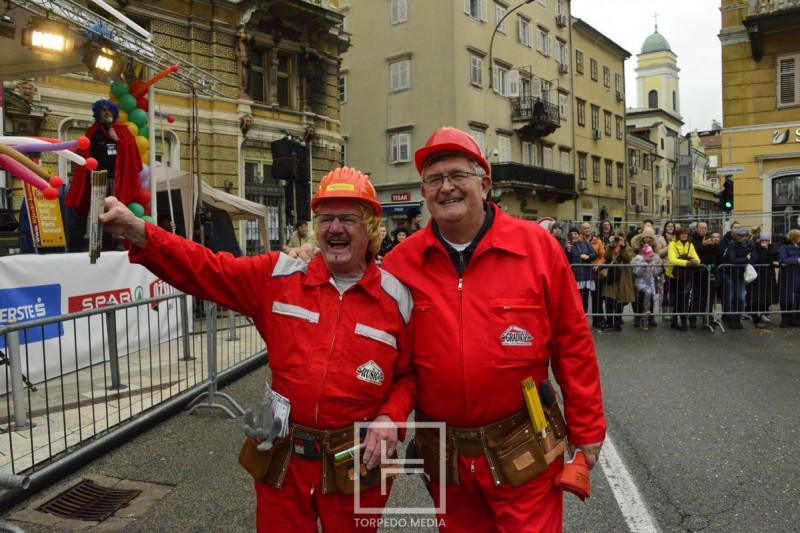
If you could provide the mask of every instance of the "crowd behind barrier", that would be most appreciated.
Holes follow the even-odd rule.
[[[0,396],[0,509],[23,497],[26,487],[41,488],[70,470],[141,432],[187,406],[210,388],[211,381],[225,383],[266,362],[264,343],[251,321],[230,311],[221,311],[194,318],[185,294],[175,293],[166,296],[24,322],[15,322],[0,326],[2,376],[10,386],[7,393]],[[55,367],[76,369],[76,354],[87,347],[86,330],[90,322],[101,325],[91,329],[90,334],[103,337],[102,353],[92,353],[92,365],[70,371],[49,373],[50,365],[37,364],[31,359],[39,356],[58,363]],[[149,321],[141,321],[157,307],[162,321],[181,325],[178,337],[150,327]],[[54,327],[68,333],[60,338],[56,348],[45,347],[44,329]],[[28,367],[45,367],[44,377],[28,381]],[[215,351],[215,368],[211,369],[204,354]],[[115,321],[128,321],[128,328],[116,328]]]

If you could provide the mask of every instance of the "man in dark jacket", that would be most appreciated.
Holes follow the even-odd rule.
[[[747,228],[739,227],[735,233],[735,240],[728,245],[725,251],[721,271],[723,282],[723,320],[729,325],[730,329],[744,329],[741,323],[742,311],[744,310],[746,293],[746,284],[743,278],[745,266],[751,262],[753,247]]]
[[[718,262],[716,258],[719,254],[716,243],[708,233],[708,226],[706,221],[698,221],[694,232],[690,236],[690,240],[693,244],[703,266],[694,270],[693,289],[693,297],[691,303],[691,312],[700,314],[703,327],[709,322],[707,314],[710,310],[709,293],[709,283],[710,271]],[[698,315],[689,315],[689,324],[690,328],[696,328]]]
[[[588,311],[588,300],[590,291],[595,290],[595,281],[592,274],[591,263],[597,259],[598,255],[596,251],[589,241],[581,239],[578,228],[573,227],[569,229],[565,247],[568,260],[571,265],[581,296],[584,312]]]

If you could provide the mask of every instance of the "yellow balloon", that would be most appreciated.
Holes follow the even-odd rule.
[[[119,113],[119,115],[118,120],[123,123],[129,122],[129,120],[128,113],[120,108]]]
[[[113,95],[109,95],[108,100],[118,105],[119,107],[119,99],[115,96]]]
[[[141,154],[147,153],[149,148],[149,140],[143,136],[137,135],[135,138],[136,144],[138,149]]]
[[[149,156],[149,152],[145,152],[140,154],[141,158],[143,164],[148,164],[148,166],[150,161]]]
[[[138,126],[134,123],[129,121],[124,123],[134,137],[138,136]]]

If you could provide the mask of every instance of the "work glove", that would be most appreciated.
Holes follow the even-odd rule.
[[[262,404],[260,413],[256,419],[254,419],[252,410],[247,409],[244,414],[244,425],[243,430],[246,436],[254,440],[258,443],[257,450],[264,452],[272,448],[274,439],[280,432],[282,425],[281,420],[274,418],[272,408],[272,398],[269,394]]]

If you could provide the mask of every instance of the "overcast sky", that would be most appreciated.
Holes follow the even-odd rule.
[[[683,133],[696,129],[701,131],[710,129],[712,120],[722,121],[721,80],[721,46],[718,38],[721,22],[718,0],[572,0],[572,14],[590,25],[608,37],[631,54],[631,58],[626,61],[626,106],[636,108],[636,55],[640,53],[643,42],[654,30],[655,19],[653,15],[658,14],[658,32],[667,39],[672,51],[676,54],[680,80],[680,109],[685,123]]]

